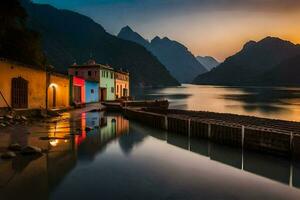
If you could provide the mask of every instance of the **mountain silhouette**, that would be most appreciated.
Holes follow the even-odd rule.
[[[29,16],[29,26],[34,30],[40,33],[42,37],[43,49],[48,59],[49,63],[55,67],[55,70],[66,74],[68,66],[75,62],[79,64],[85,63],[91,56],[99,63],[108,64],[117,69],[121,68],[130,72],[131,85],[136,86],[170,86],[179,85],[178,81],[173,78],[163,64],[142,46],[132,42],[118,38],[106,32],[104,28],[86,16],[70,11],[57,9],[52,6],[44,4],[37,4],[24,0],[22,2]]]
[[[196,59],[209,71],[216,67],[220,64],[216,59],[210,56],[197,56]]]
[[[165,65],[170,72],[179,82],[184,83],[189,83],[198,75],[207,72],[206,68],[200,63],[196,59],[192,53],[183,45],[176,41],[170,40],[168,37],[160,38],[157,36],[149,42],[136,32],[135,32],[128,26],[122,28],[117,37],[134,42],[144,46],[146,48],[155,56],[159,59],[161,63]]]
[[[242,50],[236,54],[228,58],[216,68],[207,73],[201,75],[196,78],[192,83],[199,84],[226,85],[256,85],[265,83],[260,79],[263,79],[263,75],[274,68],[279,65],[285,60],[293,57],[300,54],[300,46],[284,40],[278,38],[272,37],[267,37],[258,42],[251,41],[245,44]]]
[[[261,85],[272,86],[300,86],[300,81],[299,77],[300,73],[300,55],[297,55],[297,56],[287,59],[282,62],[281,63],[270,70],[266,72],[261,76],[259,80]]]

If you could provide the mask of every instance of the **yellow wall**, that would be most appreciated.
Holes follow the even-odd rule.
[[[3,94],[10,106],[11,106],[11,92],[12,78],[16,78],[21,77],[28,81],[28,109],[41,108],[45,108],[46,89],[46,76],[45,72],[41,70],[37,70],[22,66],[22,65],[12,63],[0,60],[0,90]],[[0,98],[0,107],[7,107],[1,96]]]
[[[125,87],[127,90],[127,96],[129,96],[129,81],[120,80],[116,79],[115,81],[116,87],[115,85],[116,97],[121,98],[119,97],[124,97],[123,90]],[[121,91],[121,87],[122,85],[122,89]]]
[[[55,75],[55,74],[50,76],[49,86],[48,91],[48,108],[54,108],[53,103],[53,87],[55,87],[56,93],[56,108],[61,108],[68,107],[69,105],[69,78],[65,76],[59,75]]]

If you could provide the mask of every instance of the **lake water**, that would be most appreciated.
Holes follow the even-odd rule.
[[[158,89],[137,89],[133,91],[133,95],[138,99],[153,99],[162,98],[169,99],[171,103],[170,107],[176,109],[193,110],[210,111],[214,112],[231,113],[246,115],[287,120],[296,121],[300,121],[300,88],[288,88],[278,87],[274,88],[266,87],[229,87],[207,86],[188,85],[186,84],[180,87],[174,87]]]
[[[22,126],[0,130],[0,149],[2,153],[10,143],[17,142],[24,146],[29,144],[43,148],[45,152],[42,156],[27,157],[19,155],[15,159],[7,161],[0,159],[0,200],[27,199],[53,199],[57,200],[74,199],[146,199],[196,199],[252,199],[300,199],[300,163],[283,158],[251,152],[245,152],[241,149],[215,144],[204,140],[182,136],[150,128],[135,122],[129,121],[119,114],[96,112],[87,112],[88,108],[84,110],[76,110],[66,114],[61,118],[43,122],[38,122],[26,127]],[[44,140],[43,136],[57,137],[62,139]],[[85,127],[95,127],[92,131],[86,132]]]

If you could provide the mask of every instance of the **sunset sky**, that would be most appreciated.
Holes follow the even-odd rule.
[[[48,3],[59,8],[70,9],[89,16],[102,25],[109,32],[116,35],[123,26],[128,25],[147,39],[151,39],[157,35],[162,37],[166,36],[171,39],[176,40],[184,44],[196,55],[210,55],[215,57],[221,61],[241,49],[243,44],[250,40],[259,40],[267,36],[276,36],[300,44],[300,0],[33,0],[34,2],[43,3]]]

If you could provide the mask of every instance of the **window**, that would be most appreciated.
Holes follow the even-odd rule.
[[[94,94],[94,89],[91,89],[91,94]]]
[[[75,76],[78,76],[78,71],[75,71]]]
[[[119,85],[117,85],[117,94],[119,91]]]
[[[113,79],[113,73],[111,71],[111,79]]]
[[[106,71],[106,78],[108,78],[108,71]]]
[[[111,92],[114,93],[114,87],[111,87]]]
[[[94,71],[94,76],[97,76],[97,71]]]
[[[92,74],[92,72],[90,71],[88,71],[88,76],[91,76]]]

